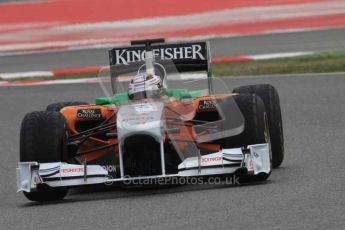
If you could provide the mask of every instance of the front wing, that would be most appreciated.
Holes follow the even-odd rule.
[[[69,164],[62,162],[49,163],[27,162],[20,162],[16,170],[17,178],[17,191],[34,192],[42,185],[46,185],[53,188],[64,187],[66,188],[101,184],[108,185],[117,182],[124,182],[134,180],[150,179],[170,177],[191,177],[234,174],[240,171],[244,172],[248,175],[257,175],[263,173],[268,174],[271,172],[270,153],[269,144],[263,144],[249,145],[247,149],[238,148],[228,149],[224,149],[218,152],[206,155],[187,158],[179,165],[177,174],[168,174],[162,173],[161,175],[136,177],[121,176],[116,178],[111,177],[106,169],[98,165],[83,165]]]

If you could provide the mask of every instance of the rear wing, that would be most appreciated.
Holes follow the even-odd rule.
[[[128,47],[114,48],[109,51],[109,56],[111,75],[112,78],[127,72],[131,72],[145,63],[145,52],[148,50],[152,50],[154,54],[156,63],[160,63],[166,67],[165,63],[173,63],[174,67],[180,72],[206,71],[209,77],[211,76],[210,59],[210,55],[208,42],[176,43],[164,43],[163,38],[154,40],[132,41],[132,46]],[[161,43],[159,44],[152,44],[154,43]]]

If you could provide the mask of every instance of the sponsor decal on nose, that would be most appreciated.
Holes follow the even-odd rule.
[[[83,173],[84,171],[84,169],[82,168],[67,168],[63,169],[60,169],[60,172],[63,173]]]

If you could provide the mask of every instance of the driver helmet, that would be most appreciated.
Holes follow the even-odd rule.
[[[159,97],[163,95],[163,90],[161,78],[159,76],[150,74],[139,74],[134,77],[129,84],[129,88],[128,93],[129,99],[134,100],[138,100],[148,98],[154,98]]]

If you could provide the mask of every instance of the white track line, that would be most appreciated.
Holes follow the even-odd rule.
[[[272,59],[283,58],[294,57],[310,55],[315,54],[315,52],[288,52],[286,53],[278,53],[266,54],[252,55],[248,55],[248,57],[252,58],[254,60],[265,60]]]
[[[7,73],[0,73],[0,79],[7,80],[19,78],[29,78],[50,77],[54,77],[55,75],[55,71],[57,70],[53,70],[49,71],[31,71],[27,72]],[[316,52],[290,52],[286,53],[276,53],[268,54],[252,55],[242,56],[242,58],[247,58],[253,60],[263,60],[281,58],[294,57],[310,55],[314,54]],[[181,74],[176,78],[185,80],[200,79],[204,78],[206,76],[203,74]],[[104,71],[109,66],[101,66],[103,67],[99,67],[100,71]],[[124,77],[119,81],[127,81],[129,77]],[[71,74],[76,72],[76,69],[69,69],[71,70]],[[82,72],[84,68],[77,68],[78,70]],[[231,59],[238,58],[236,57],[228,57]],[[84,67],[87,68],[89,67]]]
[[[0,24],[0,32],[4,30],[32,30],[37,28],[48,27],[52,27],[54,26],[66,24],[67,23],[59,22],[26,22],[24,23],[12,23]]]
[[[88,78],[84,79],[75,79],[59,80],[55,80],[36,82],[23,83],[23,82],[19,83],[13,82],[1,82],[0,80],[0,87],[10,87],[14,86],[18,87],[29,86],[50,85],[69,84],[93,84],[103,82],[110,82],[108,78],[108,80],[102,80],[102,82],[100,78]],[[295,74],[275,74],[269,75],[237,76],[232,76],[222,77],[225,78],[247,79],[253,78],[257,79],[260,78],[293,77],[300,77],[333,76],[345,77],[345,72],[337,72],[333,73],[317,73]],[[195,79],[190,79],[193,80],[197,80]]]
[[[70,84],[99,83],[101,82],[110,83],[110,77],[101,77],[103,78],[98,77],[96,78],[90,78],[74,79],[52,80],[45,80],[33,82],[27,82],[23,81],[19,82],[0,82],[0,87],[3,86],[30,86],[47,85],[51,85]],[[207,78],[206,74],[192,74],[190,75],[184,74],[179,76],[174,79],[170,79],[170,80],[175,81],[181,81],[192,80],[205,79]],[[128,76],[129,77],[124,77],[120,79],[119,78],[119,82],[128,82],[133,78]]]
[[[0,73],[0,79],[8,80],[18,78],[27,78],[44,77],[52,77],[54,76],[53,72],[49,71],[29,71],[31,72],[26,72],[8,73]]]

